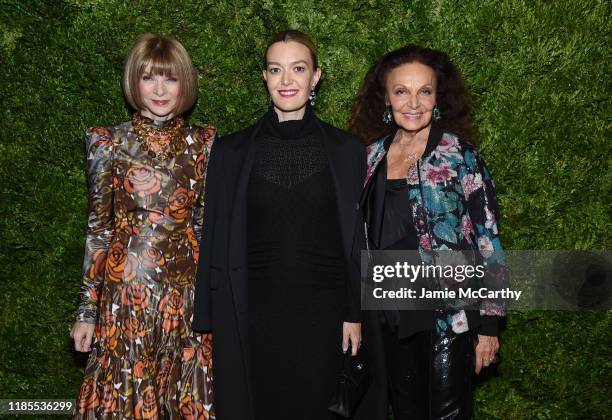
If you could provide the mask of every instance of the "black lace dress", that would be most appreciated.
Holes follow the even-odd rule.
[[[279,123],[275,113],[269,112],[256,141],[256,157],[249,184],[248,202],[249,341],[251,357],[252,390],[256,419],[306,420],[335,418],[326,408],[333,392],[336,376],[341,364],[341,340],[346,281],[346,261],[343,252],[334,185],[322,138],[313,115],[308,111],[303,120]]]

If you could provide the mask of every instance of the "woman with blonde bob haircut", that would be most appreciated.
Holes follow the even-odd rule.
[[[163,36],[144,34],[134,43],[125,65],[124,88],[126,99],[136,111],[131,120],[111,127],[94,126],[86,131],[87,170],[89,189],[89,210],[82,281],[77,318],[71,333],[77,351],[90,353],[76,407],[75,418],[214,418],[212,393],[211,334],[194,334],[191,329],[195,272],[199,257],[198,246],[202,229],[206,168],[216,131],[213,126],[199,127],[188,125],[182,116],[195,102],[197,91],[197,76],[188,54],[179,41]]]
[[[190,109],[195,103],[197,96],[197,75],[186,49],[175,39],[164,37],[159,37],[151,33],[147,33],[140,36],[128,56],[125,66],[123,83],[124,93],[127,101],[133,109],[140,110],[145,107],[138,87],[140,78],[150,65],[150,71],[154,74],[175,77],[180,84],[180,93],[174,114],[181,115]]]

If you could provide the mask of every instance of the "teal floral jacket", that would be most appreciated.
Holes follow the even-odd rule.
[[[503,290],[509,286],[504,254],[499,236],[497,206],[494,184],[484,161],[474,146],[463,141],[453,134],[440,131],[436,133],[433,129],[424,155],[419,162],[411,167],[406,176],[412,217],[422,260],[426,262],[435,261],[445,250],[462,251],[461,255],[471,255],[472,263],[484,266],[484,275],[480,278],[473,278],[463,281],[441,278],[437,287],[450,290],[469,289]],[[466,311],[480,313],[483,327],[487,320],[495,322],[493,327],[489,321],[489,335],[497,335],[497,320],[505,315],[505,304],[502,299],[490,298],[464,298],[444,299],[446,317],[437,319],[439,331],[451,326],[454,332],[462,332],[469,329]],[[376,170],[385,157],[393,137],[393,133],[371,144],[367,150],[367,173],[364,183],[365,188],[374,181]],[[371,231],[371,226],[366,226],[366,232]]]

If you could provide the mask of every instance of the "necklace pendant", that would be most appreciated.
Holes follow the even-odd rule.
[[[179,153],[185,150],[186,146],[183,136],[183,131],[184,121],[181,116],[176,117],[170,124],[164,127],[157,127],[139,113],[135,113],[132,120],[134,133],[139,144],[139,149],[147,154],[148,157],[155,160],[160,160],[173,158],[175,154]]]

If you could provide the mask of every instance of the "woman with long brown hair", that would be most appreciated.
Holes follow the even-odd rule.
[[[430,290],[439,288],[457,291],[477,286],[496,291],[506,286],[507,279],[497,222],[497,201],[490,173],[474,145],[467,141],[475,139],[470,110],[470,99],[459,72],[445,53],[427,48],[408,46],[388,53],[371,69],[356,101],[350,129],[368,145],[367,172],[362,202],[369,248],[380,250],[413,250],[416,257],[412,264],[436,263],[436,257],[445,252],[458,251],[473,256],[475,263],[484,266],[484,277],[464,281],[458,276],[439,283],[440,278],[419,280],[419,284]],[[419,306],[420,310],[382,309],[372,323],[378,330],[384,355],[389,393],[395,419],[465,419],[471,416],[472,390],[472,374],[493,363],[499,347],[498,326],[500,317],[504,315],[504,303],[493,299],[474,300],[450,298],[432,301],[430,307]]]

